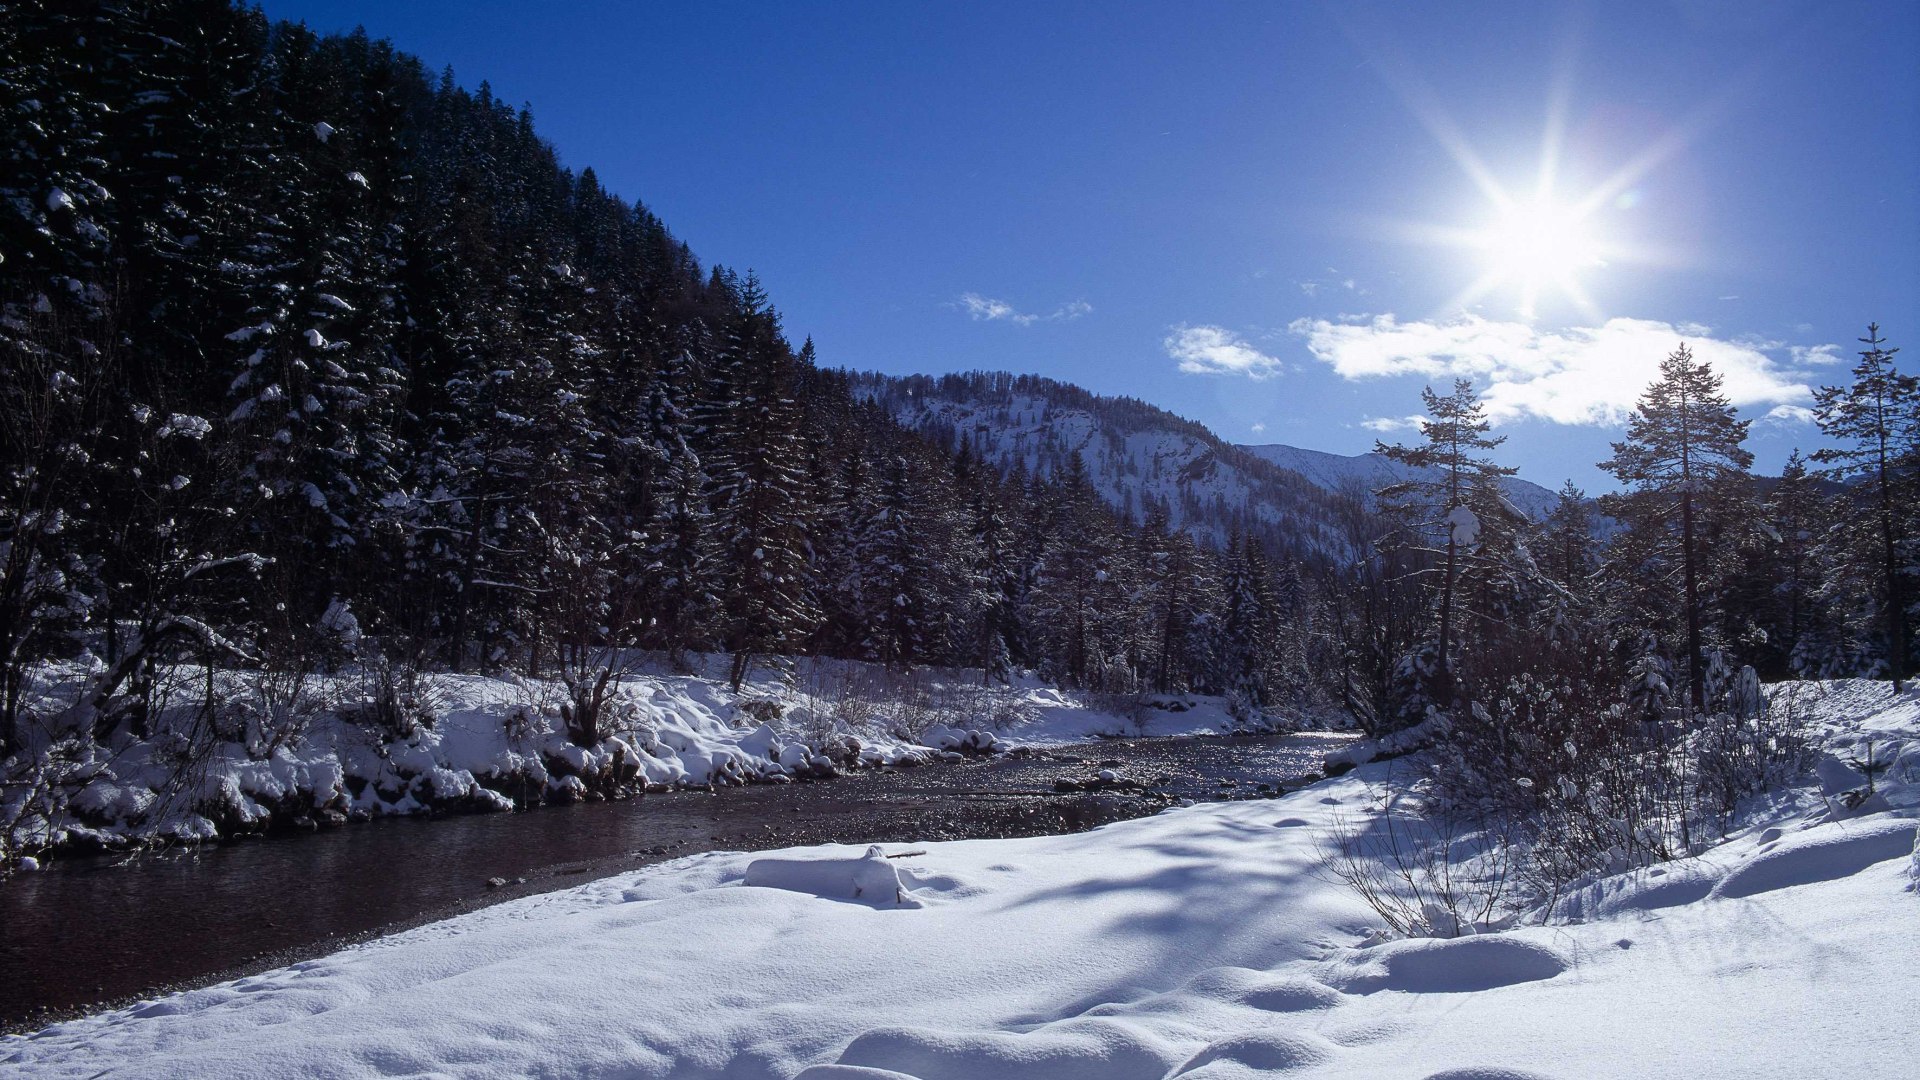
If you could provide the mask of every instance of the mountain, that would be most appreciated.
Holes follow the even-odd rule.
[[[1374,453],[1348,456],[1278,444],[1242,446],[1251,454],[1302,476],[1326,490],[1369,498],[1371,491],[1436,471],[1415,469]],[[1559,501],[1558,493],[1516,476],[1502,479],[1502,490],[1509,502],[1534,520],[1543,519]]]
[[[1123,516],[1141,523],[1157,508],[1173,526],[1220,550],[1237,531],[1260,538],[1274,553],[1343,557],[1352,550],[1358,504],[1350,496],[1220,438],[1204,426],[1137,399],[1097,395],[1076,386],[1037,376],[977,372],[933,377],[848,373],[854,395],[875,401],[898,422],[945,446],[965,444],[978,456],[1004,469],[1016,468],[1029,475],[1052,477],[1078,452],[1097,491]]]
[[[1172,525],[1219,549],[1237,530],[1260,537],[1273,551],[1340,555],[1351,549],[1349,525],[1378,488],[1414,477],[1417,471],[1376,454],[1346,456],[1278,444],[1247,446],[1228,443],[1200,424],[1134,398],[1104,396],[1044,377],[990,371],[934,377],[849,373],[853,394],[877,402],[894,420],[944,446],[963,442],[982,459],[1032,475],[1051,476],[1077,451],[1096,489],[1118,512],[1138,523],[1159,507]],[[1517,477],[1507,477],[1502,489],[1516,508],[1538,521],[1559,501],[1556,492]]]

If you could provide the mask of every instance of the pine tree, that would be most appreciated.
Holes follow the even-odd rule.
[[[1708,557],[1700,542],[1734,485],[1745,481],[1753,456],[1743,446],[1749,422],[1741,420],[1721,390],[1722,379],[1707,363],[1697,361],[1684,342],[1662,362],[1660,378],[1646,390],[1629,422],[1626,440],[1613,443],[1613,456],[1600,464],[1627,488],[1625,495],[1610,497],[1610,511],[1648,535],[1670,531],[1678,524],[1677,553],[1682,575],[1681,615],[1684,628],[1690,701],[1695,709],[1705,709],[1705,598],[1703,585]]]
[[[1765,499],[1767,522],[1774,543],[1768,557],[1760,563],[1756,577],[1766,596],[1768,645],[1779,661],[1766,674],[1777,677],[1811,671],[1826,664],[1824,639],[1829,637],[1823,594],[1827,591],[1826,550],[1822,540],[1830,522],[1831,504],[1796,449],[1785,465],[1779,482]]]
[[[1277,644],[1279,606],[1273,593],[1267,561],[1256,545],[1239,535],[1230,540],[1221,582],[1221,633],[1218,682],[1239,709],[1257,710],[1269,704],[1268,668]]]
[[[1584,591],[1586,580],[1595,568],[1594,525],[1590,502],[1584,492],[1569,478],[1558,493],[1558,500],[1542,526],[1543,549],[1548,558],[1552,579],[1569,589]]]
[[[1440,519],[1429,526],[1443,532],[1444,540],[1437,637],[1438,674],[1443,685],[1448,676],[1453,635],[1454,601],[1463,555],[1480,542],[1480,531],[1494,521],[1497,492],[1493,482],[1516,471],[1481,456],[1503,444],[1505,436],[1490,436],[1491,425],[1470,380],[1455,381],[1453,393],[1441,397],[1429,387],[1422,391],[1428,418],[1420,422],[1425,444],[1414,447],[1377,443],[1376,452],[1394,461],[1422,470],[1432,470],[1433,479],[1420,478],[1389,486],[1378,493],[1382,499],[1411,510],[1437,512]]]
[[[1887,666],[1896,692],[1900,689],[1907,669],[1907,619],[1901,546],[1910,532],[1914,445],[1920,437],[1920,381],[1895,369],[1893,357],[1900,350],[1887,347],[1877,324],[1870,324],[1850,387],[1823,386],[1815,392],[1815,417],[1823,434],[1843,445],[1816,450],[1814,460],[1828,466],[1823,474],[1842,483],[1865,481],[1881,560],[1880,601]]]
[[[1060,679],[1068,685],[1095,690],[1105,690],[1105,624],[1118,588],[1112,561],[1114,549],[1107,517],[1092,488],[1082,456],[1076,451],[1069,454],[1055,480],[1042,486],[1035,503],[1049,509],[1041,549],[1033,573],[1031,615],[1039,645]]]
[[[935,601],[931,594],[932,554],[925,547],[915,508],[920,494],[911,480],[906,459],[897,455],[885,467],[874,503],[856,541],[856,560],[862,579],[862,608],[866,625],[866,653],[891,668],[904,669],[919,658],[926,647]]]

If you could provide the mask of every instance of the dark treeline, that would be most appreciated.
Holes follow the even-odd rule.
[[[1300,650],[1281,647],[1300,582],[1249,541],[1204,551],[1156,517],[1143,526],[1114,515],[1075,459],[1041,478],[986,465],[964,446],[911,434],[790,340],[754,277],[702,266],[653,214],[563,166],[526,114],[361,34],[323,37],[222,0],[93,3],[15,3],[0,10],[0,366],[0,597],[1,751],[21,746],[29,727],[59,739],[153,738],[155,671],[178,660],[257,670],[317,671],[345,661],[558,675],[572,686],[569,731],[591,743],[611,648],[729,651],[737,681],[755,659],[802,653],[981,667],[991,676],[1026,666],[1087,690],[1210,689],[1259,708],[1281,684],[1307,685]],[[36,664],[87,652],[102,661],[77,700],[52,713],[28,691]]]

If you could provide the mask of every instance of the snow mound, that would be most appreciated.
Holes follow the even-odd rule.
[[[878,907],[918,908],[922,905],[910,895],[895,866],[878,845],[869,847],[865,855],[857,858],[763,858],[752,861],[746,868],[745,886],[787,890],[831,899],[854,900]]]
[[[1339,1005],[1343,999],[1337,990],[1312,980],[1235,967],[1222,967],[1199,973],[1185,987],[1190,993],[1267,1012],[1302,1012],[1329,1008]]]
[[[1604,918],[1628,912],[1646,912],[1686,905],[1707,898],[1724,875],[1724,868],[1703,860],[1692,860],[1651,867],[1604,879],[1567,898],[1560,909],[1561,914],[1571,919]]]
[[[937,1031],[923,1028],[879,1028],[856,1037],[842,1055],[840,1064],[865,1066],[924,1080],[1161,1080],[1181,1058],[1161,1041],[1122,1021],[1095,1018],[1064,1021],[1027,1033]]]
[[[1227,1038],[1213,1043],[1190,1060],[1174,1075],[1192,1080],[1250,1080],[1280,1072],[1320,1065],[1330,1061],[1335,1046],[1311,1034],[1289,1034],[1258,1032]]]
[[[1833,835],[1826,829],[1777,841],[1757,856],[1729,873],[1710,894],[1719,899],[1748,897],[1785,888],[1849,877],[1878,863],[1907,856],[1915,850],[1920,824],[1912,820],[1893,819],[1862,823]]]
[[[1493,1067],[1467,1067],[1469,1068],[1448,1069],[1428,1075],[1424,1080],[1553,1080],[1543,1074],[1521,1070]]]
[[[1460,993],[1475,992],[1554,978],[1573,967],[1573,961],[1559,951],[1539,943],[1510,935],[1488,935],[1444,940],[1424,939],[1393,942],[1360,951],[1340,961],[1328,983],[1354,994],[1387,990],[1414,993]]]

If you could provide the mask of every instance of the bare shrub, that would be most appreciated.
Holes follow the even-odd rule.
[[[972,718],[971,726],[985,727],[999,734],[1037,723],[1039,718],[1037,709],[1023,694],[1011,688],[977,684],[970,681],[957,681],[946,685],[946,689],[961,714]]]
[[[1378,811],[1363,823],[1341,821],[1337,826],[1322,866],[1332,879],[1350,888],[1378,914],[1392,932],[1403,937],[1458,937],[1503,928],[1517,919],[1515,884],[1520,853],[1513,830],[1496,825],[1471,826],[1456,815],[1426,813],[1404,793],[1378,795]]]
[[[1141,737],[1147,734],[1153,712],[1149,695],[1138,692],[1094,692],[1086,695],[1087,704],[1096,711],[1117,717],[1126,724],[1128,733],[1136,737]]]
[[[232,672],[220,680],[223,685],[220,698],[212,713],[213,731],[222,741],[239,744],[250,758],[263,761],[280,748],[298,745],[318,718],[333,705],[326,683],[307,670],[292,667],[275,667],[254,671]]]
[[[343,718],[357,723],[387,740],[406,740],[422,729],[432,729],[444,707],[444,693],[412,657],[396,659],[377,653],[357,666],[353,674],[355,699],[341,708]]]
[[[753,698],[740,700],[735,703],[736,712],[748,718],[751,723],[770,724],[779,722],[785,714],[786,710],[782,703],[771,698]]]
[[[1501,641],[1460,681],[1464,702],[1450,714],[1447,734],[1422,763],[1435,806],[1471,820],[1525,822],[1523,875],[1538,900],[1549,903],[1570,883],[1587,874],[1612,873],[1693,854],[1728,826],[1739,800],[1789,779],[1808,764],[1805,710],[1792,692],[1769,701],[1749,668],[1710,679],[1712,711],[1698,714],[1677,702],[1670,666],[1655,648],[1640,648],[1623,662],[1599,639],[1549,634]]]
[[[816,660],[796,672],[798,695],[790,714],[804,737],[817,745],[841,733],[862,738],[888,737],[902,741],[916,741],[933,725],[1004,731],[1030,724],[1038,717],[1033,707],[1017,692],[1006,688],[982,685],[975,670],[922,668],[902,671],[877,665]]]

